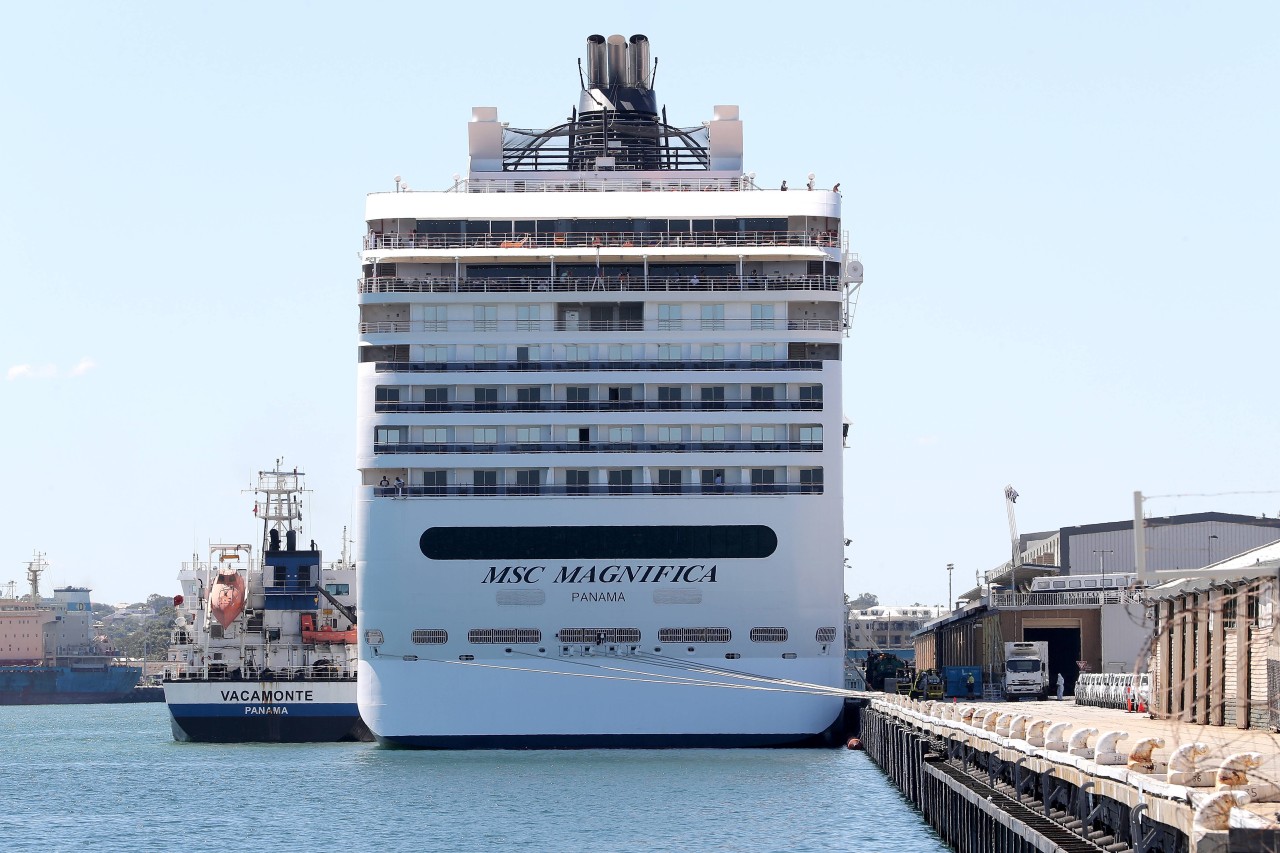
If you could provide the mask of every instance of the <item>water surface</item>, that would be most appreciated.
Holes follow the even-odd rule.
[[[864,754],[838,750],[740,750],[420,752],[382,749],[368,744],[222,745],[174,743],[164,704],[77,706],[0,707],[0,749],[6,760],[0,776],[0,850],[21,851],[96,850],[227,851],[506,851],[582,853],[617,851],[846,851],[931,853],[947,849]]]

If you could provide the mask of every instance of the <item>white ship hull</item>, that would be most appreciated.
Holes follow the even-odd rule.
[[[838,690],[843,684],[842,643],[817,640],[818,629],[841,624],[839,577],[813,568],[838,557],[838,546],[821,532],[838,523],[838,503],[797,496],[718,500],[714,498],[482,500],[364,500],[363,535],[368,561],[359,565],[362,636],[369,627],[382,633],[383,644],[363,647],[359,676],[360,712],[379,742],[429,748],[768,746],[819,742],[841,716],[843,698],[814,690],[815,684]],[[430,560],[419,543],[424,530],[502,518],[525,530],[573,523],[587,527],[629,520],[634,527],[674,525],[695,517],[700,524],[767,525],[778,533],[777,551],[764,559],[614,560],[532,560],[521,581],[498,582],[506,565],[480,561]],[[629,643],[559,642],[557,632],[598,625],[635,627],[641,639]],[[718,626],[729,629],[729,642],[663,643],[658,638],[663,627]],[[487,626],[537,629],[537,643],[469,644],[470,630]],[[787,625],[787,642],[751,642],[752,627]],[[413,644],[414,630],[444,630],[450,641],[431,645]]]

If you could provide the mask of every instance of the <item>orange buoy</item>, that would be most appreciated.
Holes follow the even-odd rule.
[[[848,750],[862,750],[863,746],[861,740],[855,737],[849,739],[846,746]]]

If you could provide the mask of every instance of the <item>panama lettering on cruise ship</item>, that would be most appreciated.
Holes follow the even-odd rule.
[[[608,565],[603,567],[591,566],[562,566],[551,575],[546,566],[491,566],[481,583],[513,584],[517,583],[536,584],[548,578],[550,583],[558,584],[589,583],[656,583],[665,581],[675,583],[716,583],[717,565],[696,564],[686,565]]]

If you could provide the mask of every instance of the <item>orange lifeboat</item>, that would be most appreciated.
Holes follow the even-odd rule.
[[[339,631],[327,626],[316,629],[314,619],[311,614],[303,614],[301,618],[301,635],[304,643],[329,644],[353,644],[357,642],[357,630],[353,627],[344,631]]]
[[[225,630],[240,614],[244,608],[246,587],[244,576],[232,569],[224,569],[219,571],[210,590],[209,599],[209,613]]]

